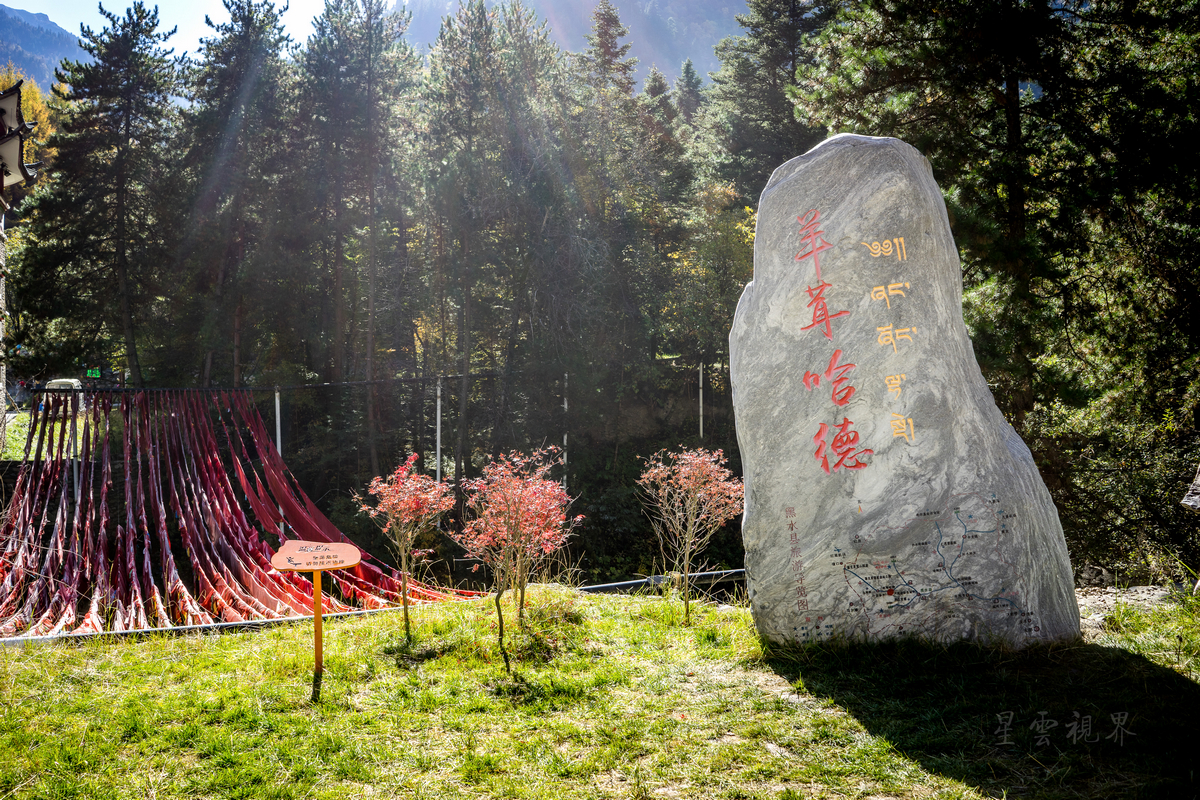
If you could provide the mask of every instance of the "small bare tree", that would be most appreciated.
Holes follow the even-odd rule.
[[[656,535],[674,570],[680,573],[685,610],[685,625],[690,625],[690,578],[694,560],[709,544],[713,536],[729,519],[741,513],[743,506],[743,485],[725,466],[722,450],[711,452],[704,449],[686,450],[676,454],[660,451],[646,461],[647,466],[638,482]]]

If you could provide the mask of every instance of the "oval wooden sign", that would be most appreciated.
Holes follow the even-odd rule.
[[[281,571],[299,571],[306,572],[347,568],[359,564],[361,560],[361,551],[350,543],[324,543],[299,540],[285,540],[271,558],[271,563],[274,568]]]

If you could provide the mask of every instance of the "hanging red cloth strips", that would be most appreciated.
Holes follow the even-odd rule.
[[[259,455],[272,497],[281,509],[283,517],[300,539],[321,542],[352,542],[325,517],[305,493],[301,491],[272,444],[264,422],[245,394],[239,394],[232,399]],[[332,573],[335,579],[368,587],[367,594],[397,603],[401,601],[401,587],[398,572],[364,552],[362,562],[353,568]],[[436,589],[409,576],[409,600],[430,601],[483,596],[480,592]]]
[[[271,567],[272,543],[292,537],[316,542],[350,542],[302,491],[274,447],[248,392],[171,391],[44,393],[31,409],[29,431],[11,502],[0,526],[0,637],[120,632],[312,615],[313,586],[303,573],[280,572]],[[401,602],[399,572],[364,553],[362,565],[326,574],[337,590],[326,596],[327,612],[394,607]],[[410,603],[480,596],[475,592],[441,590],[409,579]]]

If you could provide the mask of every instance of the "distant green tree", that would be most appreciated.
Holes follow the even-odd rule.
[[[683,131],[678,111],[671,101],[670,86],[662,72],[652,66],[646,80],[643,92],[638,98],[642,113],[640,119],[643,133],[635,137],[637,145],[634,151],[645,166],[640,181],[653,190],[659,202],[669,207],[682,203],[692,181],[693,171],[680,135]],[[653,224],[662,225],[654,220],[645,219]],[[668,213],[673,215],[673,208]]]
[[[305,105],[299,125],[304,149],[303,168],[309,171],[323,235],[318,245],[327,300],[322,307],[322,332],[326,369],[333,380],[348,378],[357,332],[352,322],[366,296],[358,289],[360,252],[371,271],[375,205],[373,195],[378,183],[380,165],[392,163],[381,149],[387,144],[393,104],[402,86],[411,80],[411,54],[400,42],[408,18],[388,13],[382,0],[327,0],[323,13],[314,21],[315,31],[303,50],[300,92]],[[365,227],[367,235],[360,239],[355,232]]]
[[[585,203],[596,199],[598,181],[592,169],[590,128],[570,116],[575,104],[564,68],[564,59],[544,26],[520,3],[506,3],[489,12],[481,2],[464,6],[445,22],[431,53],[429,79],[421,88],[423,137],[417,159],[423,166],[425,204],[417,211],[422,236],[413,245],[428,274],[433,311],[420,314],[426,355],[434,368],[456,371],[455,466],[461,476],[472,472],[470,441],[486,441],[491,452],[529,440],[520,435],[541,437],[554,417],[545,392],[529,392],[521,387],[561,382],[563,357],[578,351],[580,328],[600,314],[586,295],[594,290],[583,277],[593,263],[583,237],[597,238],[600,222],[588,218]],[[497,372],[496,393],[483,405],[468,372]],[[518,410],[512,401],[521,398],[529,405]]]
[[[427,153],[429,194],[436,199],[439,233],[448,245],[442,249],[442,263],[453,264],[458,291],[456,346],[459,362],[457,433],[455,444],[455,481],[465,478],[468,424],[474,328],[474,287],[491,259],[491,231],[502,212],[503,195],[500,187],[504,179],[494,158],[495,126],[501,116],[496,111],[503,107],[499,70],[500,54],[493,25],[494,17],[482,0],[471,0],[445,21],[431,51],[429,78],[423,88],[430,147]]]
[[[708,365],[726,358],[728,349],[728,334],[737,303],[745,286],[753,277],[754,212],[745,206],[739,207],[733,186],[709,186],[699,187],[688,219],[686,244],[672,255],[672,287],[661,297],[664,344],[671,353],[677,353],[689,364]]]
[[[1039,387],[1034,362],[1045,347],[1035,334],[1036,322],[1046,309],[1032,281],[1054,276],[1055,232],[1077,229],[1078,204],[1046,203],[1051,196],[1065,197],[1075,169],[1052,170],[1033,179],[1031,157],[1046,153],[1064,140],[1041,121],[1055,118],[1075,90],[1070,60],[1075,47],[1082,4],[996,0],[979,3],[936,3],[931,0],[868,0],[846,4],[837,20],[821,33],[818,58],[810,65],[800,65],[797,96],[805,121],[880,135],[895,135],[912,143],[930,158],[943,185],[954,187],[951,197],[968,270],[998,278],[997,290],[1008,298],[1007,311],[1022,323],[991,329],[974,340],[994,379],[1003,376],[1002,404],[1018,428],[1039,394],[1053,393],[1056,375],[1046,373]]]
[[[143,367],[139,358],[139,331],[160,288],[161,267],[171,260],[170,232],[161,224],[167,213],[169,179],[173,170],[166,146],[177,112],[171,98],[180,92],[179,63],[161,46],[175,31],[159,32],[157,12],[136,1],[122,17],[100,8],[109,25],[97,32],[83,25],[81,44],[94,62],[63,62],[55,92],[67,105],[66,117],[48,145],[58,151],[46,181],[24,207],[29,225],[27,245],[20,254],[20,275],[14,283],[25,326],[21,333],[45,358],[57,351],[61,360],[69,363],[94,351],[98,341],[118,340],[132,384],[144,385]]]
[[[632,44],[621,41],[628,35],[628,28],[621,23],[618,11],[608,0],[600,0],[593,13],[592,32],[586,35],[588,46],[577,58],[576,71],[583,85],[584,120],[593,139],[595,167],[594,174],[599,177],[598,190],[592,199],[596,206],[594,212],[607,230],[606,239],[612,241],[616,233],[615,227],[621,214],[618,193],[632,183],[621,172],[623,166],[631,164],[630,153],[634,145],[631,135],[635,129],[636,105],[633,96],[637,59],[628,55]]]
[[[327,0],[323,13],[314,22],[315,31],[302,52],[299,92],[300,104],[294,137],[297,174],[305,178],[296,184],[296,195],[306,200],[302,213],[311,215],[313,235],[307,246],[315,262],[311,296],[318,311],[318,326],[308,338],[315,343],[317,370],[334,381],[376,378],[380,324],[378,300],[384,293],[379,273],[384,243],[381,208],[398,209],[398,203],[385,195],[404,191],[397,178],[397,109],[402,97],[413,88],[417,65],[414,53],[402,39],[410,18],[390,11],[384,0]],[[366,391],[365,432],[368,469],[375,474],[380,466],[378,392],[373,388]]]
[[[676,81],[674,87],[674,100],[676,108],[687,124],[692,125],[703,101],[702,89],[703,85],[701,78],[697,73],[690,58],[683,62],[680,76]]]
[[[585,153],[590,181],[585,198],[605,246],[606,312],[609,318],[604,338],[612,348],[603,360],[618,377],[607,387],[618,396],[647,378],[657,349],[653,314],[668,283],[668,253],[677,247],[682,230],[677,209],[690,183],[690,168],[665,109],[667,97],[643,95],[641,104],[632,94],[636,60],[628,56],[627,29],[610,3],[604,0],[596,6],[587,49],[577,58],[576,71],[581,86],[582,124],[590,150]],[[648,88],[664,88],[656,80]]]
[[[548,26],[526,7],[512,1],[500,7],[495,31],[501,54],[498,79],[504,102],[503,125],[495,130],[502,174],[507,176],[508,199],[498,220],[500,236],[491,261],[495,265],[488,303],[491,334],[480,333],[501,377],[491,405],[489,448],[494,457],[508,447],[518,447],[560,431],[554,409],[558,399],[552,393],[528,391],[528,386],[556,386],[571,355],[577,354],[582,337],[578,320],[590,313],[588,271],[595,263],[578,247],[593,231],[575,185],[565,179],[587,141],[572,116],[575,106],[565,56],[553,42]]]
[[[644,83],[643,91],[641,98],[647,110],[659,117],[666,124],[673,123],[678,113],[677,109],[670,102],[670,86],[664,74],[655,66],[651,66]]]
[[[802,118],[838,130],[899,136],[923,149],[945,191],[964,267],[965,311],[977,354],[1002,409],[1029,442],[1060,507],[1073,549],[1126,567],[1158,546],[1200,562],[1200,526],[1174,509],[1200,453],[1200,373],[1193,355],[1200,346],[1200,314],[1196,311],[1198,216],[1193,202],[1200,175],[1184,152],[1199,133],[1193,104],[1198,96],[1196,2],[1164,6],[1115,2],[934,2],[930,0],[855,0],[812,42],[817,58],[799,70],[795,95]]]
[[[628,55],[632,43],[622,41],[628,34],[628,28],[621,23],[619,13],[609,0],[600,0],[593,12],[592,32],[585,36],[588,45],[580,57],[592,88],[603,96],[613,99],[627,98],[632,95],[635,82],[635,72],[638,60]]]
[[[786,89],[794,83],[797,69],[811,60],[811,50],[805,43],[805,36],[820,30],[830,16],[829,8],[807,0],[749,0],[747,13],[736,15],[745,35],[723,39],[715,48],[722,67],[713,75],[705,137],[701,146],[707,152],[706,179],[712,183],[733,183],[744,200],[755,201],[773,170],[789,159],[805,152],[825,137],[824,128],[798,119]]]
[[[184,126],[189,147],[186,162],[190,172],[192,200],[182,223],[189,232],[182,249],[180,267],[190,274],[187,288],[172,298],[178,302],[171,321],[177,325],[190,313],[199,315],[192,324],[199,328],[199,337],[163,342],[166,346],[197,348],[193,357],[176,359],[189,375],[198,373],[200,386],[210,386],[214,378],[214,358],[218,350],[228,355],[220,360],[223,385],[242,385],[246,345],[265,309],[257,304],[274,293],[264,285],[271,250],[267,242],[280,172],[286,168],[286,136],[292,108],[287,86],[290,76],[283,56],[290,39],[284,33],[279,11],[271,0],[222,0],[231,20],[218,25],[205,18],[215,35],[201,41],[200,60],[190,77],[192,104],[185,112]]]

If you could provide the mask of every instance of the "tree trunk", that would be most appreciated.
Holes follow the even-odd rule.
[[[116,235],[117,243],[116,262],[123,330],[123,335],[126,353],[126,366],[133,384],[138,387],[144,386],[137,351],[130,299],[129,295],[130,291],[128,274],[127,251],[124,239],[125,235],[125,194],[122,189],[118,194],[118,222]]]
[[[506,672],[511,674],[511,667],[508,654],[504,645],[504,623],[501,604],[501,598],[506,586],[505,580],[507,576],[504,576],[503,565],[498,565],[496,572],[494,577],[496,581],[496,592],[494,597],[494,601],[498,617],[498,639],[499,645],[505,664]]]
[[[345,376],[347,314],[344,296],[344,245],[341,227],[342,204],[341,191],[339,186],[334,215],[335,236],[333,260],[333,289],[331,301],[333,305],[334,327],[331,338],[333,361],[333,382],[342,382]]]
[[[468,402],[471,343],[470,314],[471,288],[469,260],[469,247],[464,235],[462,247],[462,301],[459,317],[459,346],[461,356],[458,425],[455,449],[455,484],[460,484],[465,475],[464,471],[468,420]]]
[[[1019,77],[1014,71],[1010,71],[1005,80],[1005,101],[1006,147],[1010,170],[1008,178],[1008,233],[1014,243],[1023,239],[1026,234],[1025,190],[1026,178],[1026,167],[1023,156],[1022,127],[1020,100]]]
[[[237,387],[241,385],[242,380],[241,371],[241,337],[243,318],[243,305],[240,298],[235,308],[233,324],[233,333],[232,350],[233,366],[232,383],[233,387]]]
[[[368,296],[366,350],[367,407],[366,413],[369,464],[371,475],[380,475],[377,436],[377,409],[376,386],[371,382],[375,376],[375,301],[377,260],[376,243],[375,172],[378,162],[374,124],[375,100],[375,85],[374,76],[375,58],[374,35],[377,29],[379,7],[368,5],[363,10],[367,16],[365,22],[370,32],[368,43],[366,87],[367,101],[366,118],[367,140],[368,230]]]
[[[491,452],[495,457],[500,451],[500,436],[499,431],[504,424],[508,414],[508,402],[512,377],[513,364],[521,317],[521,312],[518,298],[520,293],[514,292],[514,301],[510,323],[508,339],[506,344],[505,359],[500,386],[500,396],[498,400],[495,420],[493,424]]]
[[[133,140],[132,126],[133,106],[132,98],[126,96],[123,111],[123,134],[117,157],[116,224],[115,238],[116,244],[116,263],[126,357],[126,367],[135,386],[143,387],[143,380],[137,351],[130,298],[130,284],[128,272],[127,229],[128,208],[127,185],[131,179],[128,173],[128,156]]]
[[[238,242],[232,243],[221,258],[214,287],[214,296],[213,300],[215,315],[219,318],[223,318],[223,312],[224,286],[231,262],[236,264],[240,253],[240,241],[241,235],[239,232]],[[201,380],[201,385],[206,388],[211,386],[212,378],[213,361],[215,348],[212,341],[209,341],[204,357]],[[222,329],[223,325],[214,326],[218,331]],[[229,252],[236,247],[239,253]]]
[[[1028,178],[1023,146],[1019,75],[1013,68],[1006,74],[1005,91],[1006,154],[1008,165],[1007,186],[1007,215],[1008,239],[1011,244],[1021,246],[1027,234],[1026,187]],[[1036,395],[1033,385],[1034,361],[1037,347],[1030,337],[1028,325],[1021,325],[1015,352],[1020,373],[1017,377],[1017,388],[1012,397],[1013,417],[1011,422],[1018,431],[1022,431],[1025,418],[1035,405]],[[1009,267],[1018,284],[1018,301],[1031,313],[1035,303],[1029,283],[1031,278],[1031,266],[1028,262],[1018,253]]]
[[[371,475],[379,475],[380,471],[376,430],[377,426],[376,387],[371,381],[375,378],[375,302],[376,280],[375,226],[374,203],[374,189],[373,182],[369,194],[369,203],[371,207],[370,228],[368,234],[368,297],[366,343],[366,358],[367,402],[366,415],[369,462]]]
[[[397,540],[401,542],[401,566],[402,600],[406,642],[411,646],[412,638],[410,624],[408,593],[408,575],[410,567],[409,563],[410,559],[408,536],[402,540],[398,535]]]

